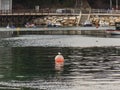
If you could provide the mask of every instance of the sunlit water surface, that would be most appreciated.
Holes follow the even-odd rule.
[[[84,36],[70,36],[62,35],[58,36],[54,35],[53,36],[47,35],[48,36],[41,35],[43,36],[26,36],[14,37],[0,40],[0,90],[13,90],[11,89],[18,90],[120,90],[120,48],[118,47],[95,47],[97,46],[92,47],[80,47],[82,42],[78,42],[80,38],[84,39]],[[62,66],[54,62],[54,58],[57,54],[57,52],[61,52],[66,60]],[[92,45],[98,45],[99,41],[97,44],[95,39],[92,38],[92,42],[96,42]],[[91,44],[88,39],[87,43],[91,46]],[[87,37],[90,38],[92,37]]]

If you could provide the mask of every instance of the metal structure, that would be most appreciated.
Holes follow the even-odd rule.
[[[111,15],[120,16],[120,10],[113,10],[99,9],[85,9],[82,6],[86,3],[84,3],[83,4],[83,0],[76,0],[75,8],[62,8],[65,10],[70,12],[55,12],[58,10],[54,8],[48,9],[44,8],[44,9],[39,8],[39,6],[35,6],[37,7],[34,9],[26,9],[20,10],[22,9],[17,10],[19,9],[15,10],[17,9],[13,10],[15,9],[12,10],[12,0],[0,0],[0,26],[7,26],[8,23],[12,25],[21,26],[23,26],[26,22],[30,21],[35,18],[38,18],[46,16],[80,16],[79,20],[78,21],[78,22],[82,21],[81,18],[85,18],[82,16],[86,16],[88,19],[90,16],[91,15]],[[118,0],[116,0],[116,9],[119,7],[118,4]],[[112,9],[112,0],[110,0],[110,8]],[[88,4],[87,6],[84,6],[88,8]],[[81,10],[82,7],[83,9],[85,10]],[[86,1],[88,0],[85,0],[84,2]]]
[[[0,11],[3,12],[8,13],[12,12],[12,0],[0,0]]]

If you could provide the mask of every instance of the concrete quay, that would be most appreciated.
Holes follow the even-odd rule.
[[[42,27],[40,28],[0,28],[0,38],[7,38],[15,36],[24,35],[90,35],[99,36],[103,36],[107,35],[106,30],[109,29],[116,29],[113,27],[97,27],[99,28],[93,27],[60,27],[54,28]]]

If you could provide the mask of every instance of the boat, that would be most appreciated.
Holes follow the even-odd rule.
[[[92,21],[86,20],[83,25],[85,27],[92,27],[93,26],[91,22]]]
[[[27,28],[35,28],[36,27],[35,24],[31,23],[26,23],[25,26]]]
[[[58,22],[54,22],[56,23],[49,23],[48,22],[47,27],[62,27],[62,25]]]
[[[120,22],[116,22],[115,25],[115,29],[110,29],[106,30],[107,33],[111,35],[120,35]]]
[[[107,33],[111,35],[120,35],[120,30],[107,30]]]
[[[9,24],[5,27],[8,29],[10,28]]]

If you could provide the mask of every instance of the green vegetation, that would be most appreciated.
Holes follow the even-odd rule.
[[[23,8],[31,8],[29,9],[36,7],[34,6],[39,5],[41,9],[42,8],[50,8],[63,7],[74,7],[75,5],[75,0],[24,0],[24,3],[23,0],[13,0],[13,3],[14,7],[12,8],[20,8],[18,9]]]
[[[110,0],[23,0],[25,1],[21,0],[13,0],[13,9],[27,9],[25,8],[30,9],[36,8],[34,7],[37,5],[39,5],[41,9],[42,8],[60,8],[69,7],[67,8],[71,7],[74,8],[76,4],[76,2],[80,2],[77,4],[81,4],[81,2],[83,2],[88,1],[88,2],[92,8],[102,8],[106,9],[104,8],[108,9],[110,6]],[[116,4],[116,0],[112,0],[113,8],[114,8]]]

